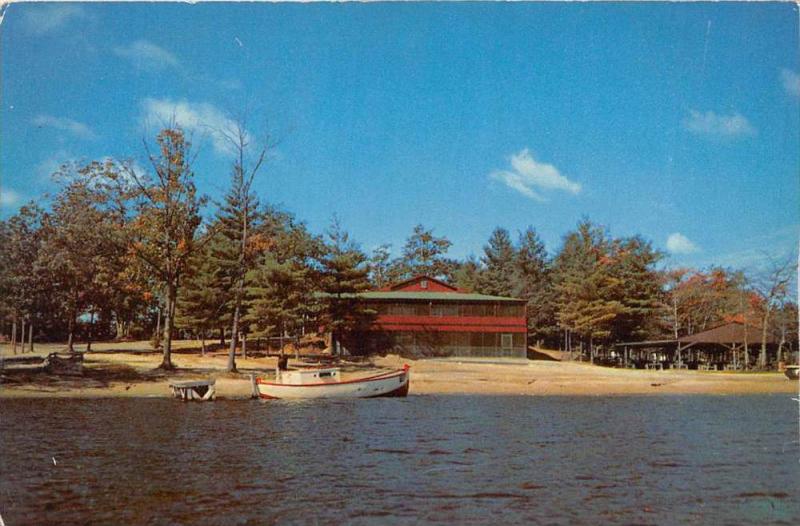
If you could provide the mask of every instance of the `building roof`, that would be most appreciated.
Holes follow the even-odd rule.
[[[400,282],[394,283],[380,289],[380,291],[398,291],[402,290],[415,291],[446,292],[467,292],[444,281],[425,275],[418,275]]]
[[[745,335],[746,334],[748,345],[761,342],[762,333],[760,328],[749,326],[745,329],[745,325],[740,322],[730,322],[725,324],[697,333],[679,338],[678,341],[682,343],[702,343],[725,344],[737,344],[744,343]],[[774,337],[769,334],[767,336],[767,343],[775,343]]]
[[[453,292],[429,292],[407,291],[371,291],[358,294],[358,297],[370,300],[390,300],[429,301],[473,301],[523,303],[526,300],[512,298],[479,294],[475,293]]]

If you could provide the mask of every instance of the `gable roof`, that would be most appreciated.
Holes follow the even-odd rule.
[[[761,342],[761,329],[749,325],[745,328],[744,324],[740,322],[734,321],[697,333],[679,338],[678,341],[682,343],[705,343],[728,344],[738,344],[743,343],[746,335],[748,345]],[[767,339],[767,343],[775,343],[775,339],[772,335],[768,334]]]
[[[436,292],[414,291],[388,291],[381,290],[377,291],[370,291],[357,294],[359,298],[370,300],[379,300],[390,301],[394,300],[423,301],[453,301],[526,303],[526,300],[521,299],[462,292]]]
[[[429,286],[428,290],[440,292],[464,292],[464,291],[442,280],[425,275],[418,275],[400,282],[394,283],[380,289],[382,291],[416,290],[427,289],[421,286],[423,281],[427,281]],[[430,287],[431,283],[435,286]]]

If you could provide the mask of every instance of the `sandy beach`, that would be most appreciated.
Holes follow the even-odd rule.
[[[406,362],[412,367],[411,395],[447,394],[452,395],[585,395],[590,396],[613,395],[712,394],[798,393],[798,385],[777,372],[747,373],[692,371],[681,370],[651,371],[607,368],[583,363],[536,360],[516,360],[440,359],[410,360],[391,355],[375,358],[365,364],[348,364],[344,366],[343,377],[356,377],[374,368],[399,368]],[[83,376],[50,375],[40,372],[3,370],[0,398],[49,397],[171,397],[169,383],[176,381],[215,378],[218,398],[249,398],[251,391],[249,374],[270,375],[276,364],[275,357],[237,358],[238,373],[225,372],[227,354],[221,351],[201,356],[195,349],[196,341],[176,341],[173,362],[179,369],[167,373],[156,368],[162,358],[160,353],[149,352],[145,342],[108,343],[94,344],[92,353],[85,355]],[[63,349],[61,345],[40,345],[35,354],[40,355]],[[9,346],[0,346],[2,357],[12,356]]]

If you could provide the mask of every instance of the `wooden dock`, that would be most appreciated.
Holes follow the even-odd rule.
[[[214,399],[215,395],[215,380],[211,380],[189,381],[170,384],[174,397],[186,401],[209,401]]]

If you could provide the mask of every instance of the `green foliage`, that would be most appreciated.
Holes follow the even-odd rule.
[[[297,336],[301,334],[307,321],[315,317],[318,309],[315,294],[315,274],[314,258],[320,253],[320,241],[309,234],[303,224],[296,224],[289,215],[270,214],[268,223],[269,249],[262,254],[259,263],[247,275],[246,303],[248,308],[248,313],[245,319],[254,330],[254,334],[266,336],[284,335],[289,336]]]
[[[338,343],[346,343],[349,336],[367,328],[376,314],[373,310],[366,308],[356,295],[369,289],[367,257],[349,237],[335,219],[333,224],[327,232],[325,251],[319,259],[320,266],[318,279],[321,287],[320,304],[320,320],[332,335],[332,341],[335,350]]]
[[[421,224],[414,227],[413,233],[407,240],[403,248],[402,256],[393,262],[389,271],[391,281],[401,281],[419,275],[425,275],[435,278],[446,280],[450,280],[456,265],[455,262],[445,257],[448,250],[452,244],[446,237],[436,237],[431,229],[427,229]]]
[[[520,288],[517,284],[520,276],[517,267],[516,250],[506,229],[498,227],[492,233],[487,245],[484,246],[484,254],[483,261],[484,269],[480,276],[479,282],[480,289],[484,294],[511,297]]]

